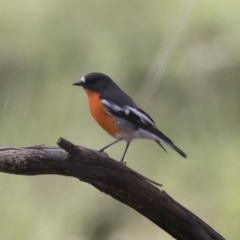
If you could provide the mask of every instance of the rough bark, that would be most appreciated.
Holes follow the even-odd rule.
[[[225,239],[221,236],[208,225],[199,218],[170,197],[167,193],[150,183],[146,178],[122,164],[110,158],[104,153],[100,153],[96,151],[76,146],[64,139],[60,138],[58,142],[59,148],[52,148],[41,146],[36,146],[20,148],[14,147],[6,148],[0,147],[0,171],[6,173],[26,175],[51,174],[56,174],[75,177],[94,186],[99,190],[111,196],[121,202],[131,207],[149,219],[168,233],[175,238],[181,240],[221,240]]]

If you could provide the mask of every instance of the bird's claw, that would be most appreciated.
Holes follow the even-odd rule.
[[[122,160],[121,160],[118,162],[126,166],[127,164],[128,163]]]

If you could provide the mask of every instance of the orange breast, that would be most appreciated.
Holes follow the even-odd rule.
[[[117,127],[114,121],[114,118],[107,114],[104,106],[101,102],[101,100],[98,94],[92,91],[88,90],[86,90],[86,92],[88,96],[90,111],[93,117],[104,130],[114,137],[116,137],[116,135],[121,133],[120,129]]]

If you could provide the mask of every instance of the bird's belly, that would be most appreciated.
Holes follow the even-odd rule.
[[[130,142],[135,139],[146,139],[157,140],[158,138],[153,134],[148,131],[137,127],[137,126],[130,122],[124,119],[120,118],[116,118],[116,123],[119,127],[121,130],[121,138],[128,142]]]

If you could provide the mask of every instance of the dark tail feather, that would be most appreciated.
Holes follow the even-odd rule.
[[[187,158],[187,155],[181,150],[172,143],[167,143],[167,145],[179,153],[182,157]],[[161,141],[157,141],[156,139],[156,143],[160,146],[161,146],[161,147],[167,154],[167,151],[166,150],[160,142]]]
[[[181,150],[173,144],[168,145],[171,147],[181,155],[182,157],[187,158],[187,155]]]
[[[160,142],[156,140],[155,142],[167,153],[167,151],[166,150]]]
[[[164,143],[173,149],[181,155],[182,157],[187,158],[187,156],[184,152],[174,145],[174,143],[165,135],[157,129],[150,129],[152,130],[151,132],[157,136],[160,140],[157,140],[156,141],[163,149],[166,153],[166,151],[160,142]]]

